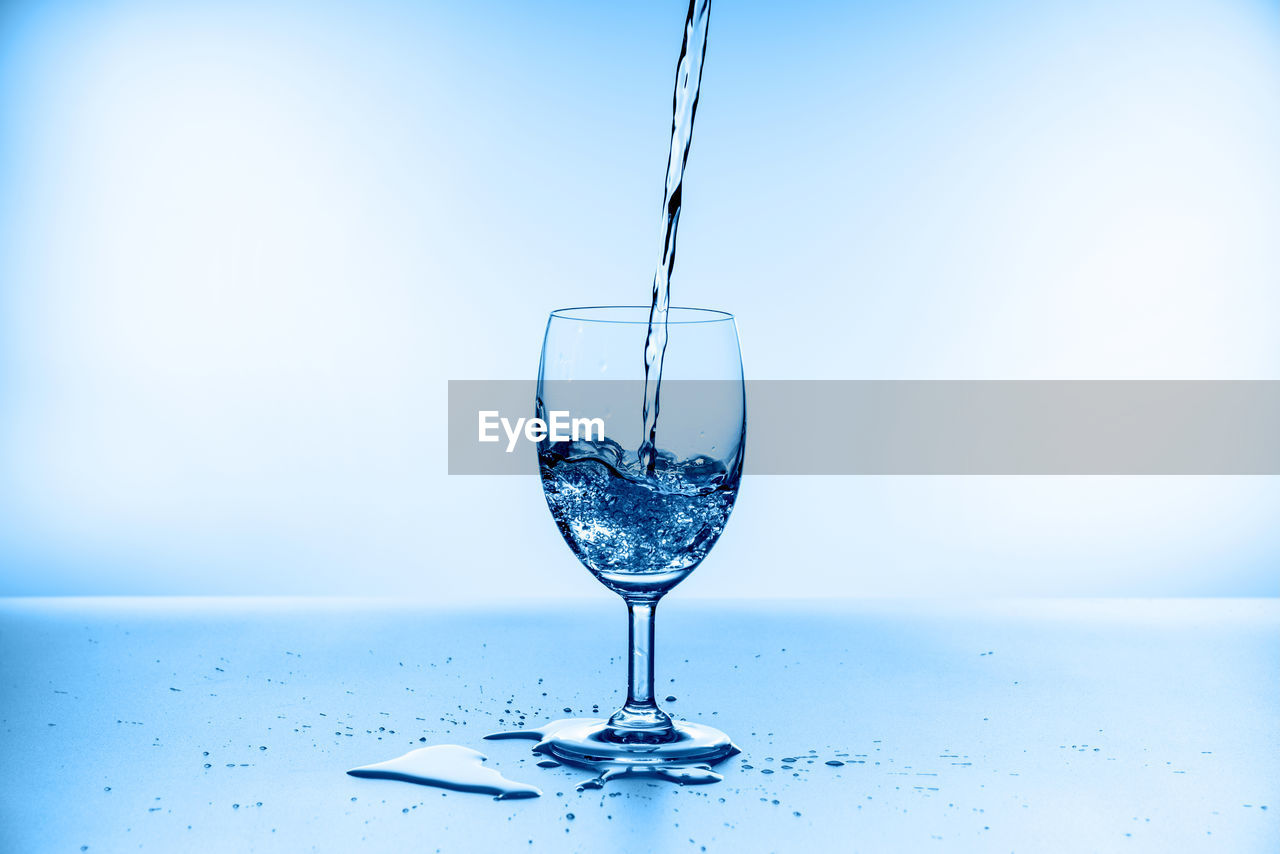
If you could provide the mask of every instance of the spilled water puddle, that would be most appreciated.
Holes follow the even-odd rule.
[[[507,779],[495,769],[484,765],[488,757],[475,750],[464,746],[444,744],[420,748],[393,759],[352,769],[347,772],[351,776],[363,778],[396,780],[458,791],[492,795],[498,800],[538,797],[543,793],[536,787]]]
[[[415,749],[397,758],[352,769],[347,772],[351,776],[374,779],[388,779],[467,792],[493,795],[498,800],[538,797],[543,793],[537,787],[508,779],[494,768],[484,765],[487,756],[466,746],[444,744]],[[603,758],[600,762],[563,762],[545,758],[536,763],[538,767],[546,769],[566,766],[582,768],[595,775],[576,784],[576,790],[601,789],[608,781],[622,779],[642,779],[666,781],[682,785],[699,785],[719,782],[725,779],[707,764],[695,763],[684,765],[674,762],[650,766],[621,765]],[[544,741],[564,726],[581,724],[576,718],[552,722],[540,728],[497,733],[485,737],[492,740],[525,739],[540,742],[532,749],[536,755]]]

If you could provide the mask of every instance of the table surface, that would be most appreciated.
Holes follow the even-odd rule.
[[[625,612],[617,600],[465,610],[351,600],[91,599],[0,600],[0,706],[4,767],[0,846],[3,851],[392,851],[1030,851],[1275,852],[1280,841],[1280,600],[849,601],[824,603],[718,603],[680,599],[677,593],[658,610],[658,686],[674,715],[713,723],[731,734],[744,753],[720,766],[723,783],[686,787],[636,779],[578,793],[579,770],[537,768],[528,742],[481,740],[517,722],[610,711],[624,687]],[[509,801],[391,781],[354,779],[345,770],[438,742],[479,748],[506,776],[541,787],[541,798]]]

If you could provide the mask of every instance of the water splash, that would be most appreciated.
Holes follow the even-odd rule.
[[[654,276],[650,313],[645,346],[645,395],[643,407],[643,440],[638,452],[641,468],[652,475],[656,462],[656,438],[663,359],[667,343],[667,319],[670,302],[670,280],[675,261],[677,233],[681,209],[683,177],[689,154],[705,56],[709,19],[710,0],[690,0],[681,50],[677,65],[673,99],[673,117],[664,191],[662,254]]]
[[[560,443],[539,450],[539,462],[544,494],[552,515],[570,548],[597,579],[619,594],[669,590],[700,563],[723,532],[737,495],[737,472],[728,472],[722,463],[701,458],[677,462],[664,452],[658,457],[658,467],[649,478],[624,464],[617,443]]]
[[[538,797],[543,793],[536,787],[507,779],[496,770],[483,765],[487,757],[476,750],[458,745],[437,745],[416,749],[399,757],[382,762],[350,769],[347,773],[355,778],[388,779],[444,788],[459,791],[494,795],[496,800]]]

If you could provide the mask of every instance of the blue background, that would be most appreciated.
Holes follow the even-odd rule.
[[[658,249],[661,182],[683,3],[522,3],[8,2],[0,12],[0,594],[194,593],[415,594],[446,600],[606,594],[571,557],[549,519],[535,479],[448,478],[443,447],[446,379],[532,378],[547,311],[557,306],[646,300]],[[674,301],[736,312],[749,377],[786,379],[1280,379],[1280,9],[1262,2],[719,3],[715,9],[686,193]],[[1280,492],[1275,478],[862,478],[749,478],[723,541],[676,595],[1276,595]]]

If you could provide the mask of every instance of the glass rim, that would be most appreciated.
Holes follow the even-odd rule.
[[[550,318],[583,322],[613,324],[633,324],[648,325],[650,306],[644,305],[594,305],[562,308],[554,310],[550,313]],[[669,307],[667,322],[671,324],[688,324],[730,322],[734,321],[734,315],[723,310],[680,306]],[[575,313],[636,311],[642,313],[637,319],[584,316]],[[679,317],[677,313],[695,315],[687,319]]]

